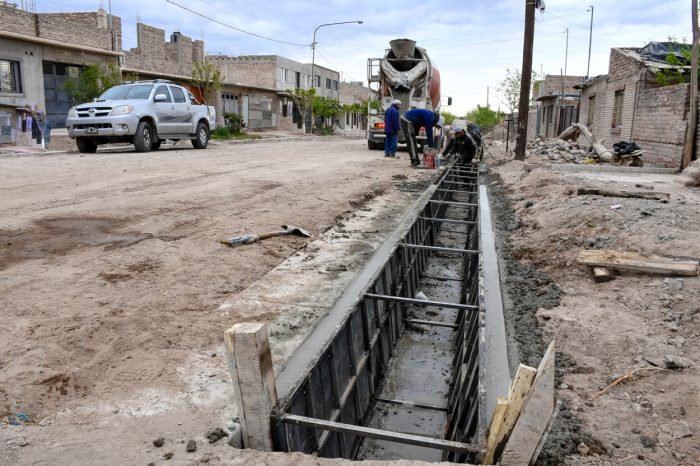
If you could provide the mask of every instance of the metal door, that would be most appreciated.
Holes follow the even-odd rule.
[[[161,137],[167,134],[178,134],[178,116],[169,91],[167,86],[163,85],[157,87],[156,91],[154,93],[154,97],[160,94],[166,95],[167,101],[155,102],[154,107],[157,118],[158,119],[156,133]]]
[[[71,77],[78,78],[80,71],[80,67],[68,64],[47,61],[43,61],[43,71],[46,114],[53,128],[64,128],[66,120],[67,114],[72,105],[76,105],[84,102],[71,102],[70,96],[60,88]]]

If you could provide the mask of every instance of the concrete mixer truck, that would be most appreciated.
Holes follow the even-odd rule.
[[[431,61],[425,49],[416,46],[416,42],[409,39],[395,39],[390,42],[390,48],[386,50],[383,58],[368,58],[368,81],[371,89],[374,83],[378,83],[378,93],[380,101],[381,111],[371,110],[368,119],[367,141],[369,150],[376,150],[383,149],[385,137],[383,113],[391,104],[394,99],[399,99],[402,103],[400,110],[401,114],[409,109],[418,108],[438,110],[440,106],[440,73]],[[417,142],[422,146],[428,143],[423,129],[417,137]],[[402,131],[399,135],[399,143],[406,143]],[[450,97],[447,105],[451,105]]]

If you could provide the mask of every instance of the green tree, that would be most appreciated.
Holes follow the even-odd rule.
[[[485,133],[497,125],[504,118],[504,113],[499,111],[494,111],[488,106],[483,107],[477,104],[477,108],[470,111],[467,115],[467,120],[471,121],[481,128],[482,132]]]
[[[294,89],[288,89],[286,92],[293,102],[299,109],[301,115],[303,132],[306,133],[306,113],[312,106],[314,96],[315,96],[316,91],[314,87],[307,89],[296,88]]]
[[[212,62],[205,59],[204,61],[195,63],[192,73],[191,83],[198,88],[205,101],[205,104],[213,100],[216,94],[222,85],[223,76],[219,68]]]
[[[659,85],[664,86],[690,82],[691,67],[689,66],[691,62],[692,49],[691,45],[683,42],[678,42],[674,37],[669,37],[669,51],[665,57],[665,59],[670,68],[659,69],[656,74],[656,80]]]
[[[446,125],[450,125],[457,119],[457,115],[452,114],[448,111],[442,111],[441,110],[440,115],[444,117]]]
[[[499,85],[497,89],[500,95],[500,99],[507,108],[509,109],[510,113],[514,113],[517,109],[519,105],[521,81],[521,74],[520,70],[516,68],[515,70],[506,69],[506,76],[504,79]],[[536,75],[533,71],[531,82],[535,82]],[[527,95],[531,95],[530,91]],[[532,85],[530,90],[532,90]]]
[[[337,99],[318,96],[314,96],[312,102],[313,113],[318,117],[322,118],[324,122],[322,126],[327,129],[332,127],[333,121],[337,119],[343,109],[343,107]]]
[[[78,77],[69,77],[60,88],[69,95],[73,104],[88,102],[99,96],[108,89],[121,83],[121,75],[119,70],[114,64],[91,64],[82,69]]]

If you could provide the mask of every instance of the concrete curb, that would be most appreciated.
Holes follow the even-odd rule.
[[[629,173],[652,174],[675,174],[679,173],[677,169],[669,168],[643,167],[617,166],[609,165],[587,165],[565,164],[525,164],[524,169],[529,172],[537,168],[543,168],[558,172],[575,172],[598,173]]]

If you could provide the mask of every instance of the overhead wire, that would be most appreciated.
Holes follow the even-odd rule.
[[[183,5],[177,3],[172,0],[165,0],[169,3],[196,15],[213,22],[225,27],[235,30],[242,33],[267,40],[288,45],[308,47],[311,45],[309,44],[295,43],[272,38],[251,32],[242,29],[222,22],[196,11]]]

